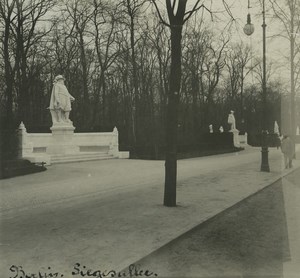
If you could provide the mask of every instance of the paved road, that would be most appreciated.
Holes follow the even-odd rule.
[[[260,160],[260,149],[252,149],[242,153],[182,160],[178,162],[178,206],[174,208],[162,207],[164,169],[162,161],[115,160],[57,165],[52,166],[45,172],[1,181],[1,231],[0,236],[1,252],[0,273],[5,273],[5,278],[12,274],[9,269],[12,265],[21,266],[28,272],[35,273],[42,268],[44,272],[47,267],[64,274],[64,277],[73,277],[70,272],[76,262],[91,268],[120,269],[155,250],[171,240],[262,188],[281,175],[281,156],[279,150],[271,150],[270,157],[271,174],[259,172]]]
[[[20,210],[21,211],[40,208],[48,205],[59,204],[63,203],[88,200],[90,198],[101,198],[113,194],[138,188],[150,186],[156,184],[163,186],[164,178],[164,161],[134,160],[102,160],[102,161],[78,163],[58,164],[48,167],[48,171],[30,175],[0,181],[1,201],[0,212],[4,212]],[[209,174],[222,169],[238,167],[240,165],[257,161],[257,170],[260,166],[260,150],[256,148],[244,152],[197,158],[181,160],[178,161],[178,180],[181,182],[188,178]],[[280,151],[272,150],[270,157],[281,161]],[[278,171],[277,164],[274,170]]]
[[[204,278],[208,277],[221,278],[227,277],[284,278],[298,278],[300,273],[300,195],[300,168],[286,177],[220,214],[212,220],[200,225],[134,264],[140,269],[148,269],[162,277],[191,277]]]

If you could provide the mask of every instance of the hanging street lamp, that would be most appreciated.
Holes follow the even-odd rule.
[[[254,26],[251,22],[251,17],[249,13],[247,16],[247,23],[244,28],[244,30],[243,28],[245,34],[249,36],[253,34],[254,30]]]

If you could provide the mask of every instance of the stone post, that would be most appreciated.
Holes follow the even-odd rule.
[[[18,158],[21,159],[27,156],[28,155],[32,154],[33,150],[32,142],[30,142],[28,136],[26,128],[23,122],[21,122],[18,129]]]
[[[110,148],[109,153],[114,156],[113,157],[117,158],[119,157],[119,153],[118,136],[118,131],[116,127],[114,127],[112,134],[112,139],[110,143]]]

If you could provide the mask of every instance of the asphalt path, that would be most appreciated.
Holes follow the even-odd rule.
[[[21,213],[32,210],[41,209],[48,206],[59,205],[66,206],[69,202],[73,206],[75,202],[88,202],[89,199],[106,199],[114,194],[134,190],[138,188],[144,188],[152,185],[159,184],[163,187],[164,181],[164,161],[134,160],[122,160],[112,159],[89,162],[58,164],[49,166],[47,171],[30,175],[12,178],[4,180],[0,180],[1,199],[0,208],[0,213]],[[178,160],[178,181],[179,183],[189,178],[212,173],[219,170],[237,167],[241,165],[257,161],[258,170],[260,166],[260,151],[257,147],[249,150],[241,152],[212,156],[189,159]],[[280,151],[273,149],[269,156],[281,160]]]
[[[190,277],[205,278],[209,277],[220,278],[248,277],[263,278],[298,278],[300,271],[300,192],[300,169],[269,186],[206,222],[205,222],[160,248],[148,256],[134,263],[136,269],[148,269],[162,277]]]
[[[279,150],[271,150],[270,155],[271,173],[260,173],[260,149],[250,149],[244,152],[182,160],[178,161],[178,208],[162,207],[164,172],[164,161],[128,160],[107,160],[91,162],[62,164],[53,165],[45,172],[0,181],[1,197],[1,221],[0,238],[1,254],[0,273],[5,273],[4,277],[21,277],[20,266],[26,273],[51,272],[58,272],[65,277],[82,277],[71,273],[76,263],[91,268],[119,269],[165,244],[178,235],[184,233],[192,227],[263,187],[263,183],[280,173],[281,155]]]

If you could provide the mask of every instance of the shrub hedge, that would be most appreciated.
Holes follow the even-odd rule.
[[[2,129],[0,135],[0,160],[2,161],[6,160],[15,159],[17,158],[18,150],[18,141],[17,130],[6,129]]]
[[[180,158],[185,158],[218,154],[237,151],[244,148],[235,148],[233,144],[233,133],[208,133],[206,134],[202,134],[197,143],[178,144],[177,149],[177,156],[180,160]],[[165,145],[158,145],[151,144],[147,145],[140,145],[133,147],[120,146],[120,150],[130,150],[130,158],[141,159],[147,159],[160,160],[165,159],[165,155],[166,149]]]
[[[248,134],[248,143],[250,146],[257,147],[261,147],[262,135],[263,134]],[[281,143],[280,136],[279,138],[278,134],[269,134],[268,133],[267,138],[268,147],[280,147]]]

